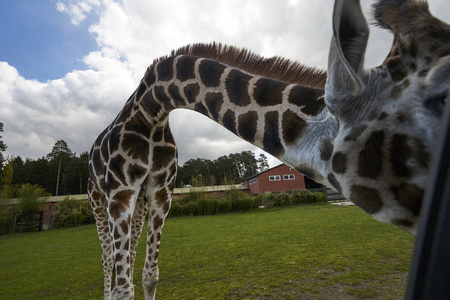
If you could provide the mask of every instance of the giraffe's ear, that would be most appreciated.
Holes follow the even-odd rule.
[[[363,70],[364,57],[369,33],[369,29],[360,6],[359,0],[336,0],[333,13],[333,35],[330,47],[328,66],[328,74],[326,86],[327,100],[329,106],[334,107],[338,110],[341,105],[347,105],[350,103],[341,103],[346,99],[356,97],[361,94],[363,84],[364,68]]]

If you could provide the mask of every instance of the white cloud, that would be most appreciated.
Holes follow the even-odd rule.
[[[77,152],[88,151],[95,138],[113,119],[134,89],[153,59],[168,54],[171,50],[190,43],[215,41],[251,49],[258,53],[268,56],[278,55],[287,57],[312,66],[326,68],[331,29],[332,0],[307,1],[301,0],[194,0],[190,1],[176,0],[152,1],[144,0],[61,0],[56,3],[57,10],[69,16],[72,23],[78,25],[92,15],[96,21],[89,28],[89,33],[96,38],[98,49],[82,58],[91,70],[70,72],[62,78],[44,83],[23,78],[13,66],[0,61],[0,119],[4,124],[3,140],[9,147],[7,153],[35,158],[48,154],[56,140],[64,139],[72,150]],[[213,159],[226,154],[248,150],[259,151],[254,147],[239,139],[213,122],[197,114],[181,110],[173,113],[170,119],[172,130],[176,138],[181,162],[197,157]],[[388,33],[372,27],[369,49],[366,55],[366,66],[374,66],[380,63],[390,48],[391,38]],[[431,10],[450,20],[447,2],[443,0],[430,1]],[[368,12],[372,1],[362,0],[364,11]]]

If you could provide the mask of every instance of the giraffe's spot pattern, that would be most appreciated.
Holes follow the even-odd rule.
[[[186,106],[186,102],[185,101],[182,97],[180,93],[179,88],[173,83],[171,83],[168,88],[168,92],[171,99],[173,99],[176,108],[177,107],[182,107]]]
[[[207,59],[201,61],[199,68],[200,78],[203,84],[207,87],[216,87],[220,85],[220,79],[221,75],[225,69],[226,68],[223,64]]]
[[[370,178],[375,179],[380,175],[382,171],[383,155],[384,133],[383,131],[374,131],[371,135],[367,140],[365,144],[364,149],[360,152],[359,156],[358,165],[358,174],[361,176]]]
[[[120,216],[120,215],[128,209],[130,202],[131,198],[134,194],[134,190],[124,190],[117,192],[113,197],[111,202],[109,206],[109,213],[116,221]]]
[[[383,204],[380,196],[377,190],[368,187],[357,185],[353,185],[351,188],[350,200],[354,203],[360,207],[369,214],[374,214],[382,208]]]
[[[165,110],[168,111],[172,108],[173,108],[169,98],[165,91],[165,88],[162,86],[154,86],[154,94],[157,99],[163,104]],[[158,106],[157,110],[158,112],[161,108],[162,107]]]
[[[121,228],[123,233],[126,235],[128,234],[129,227],[130,221],[130,216],[128,216],[128,218],[124,220],[120,223],[120,228]]]
[[[401,206],[405,207],[411,211],[414,215],[419,215],[421,207],[422,200],[424,195],[424,191],[416,185],[412,184],[403,183],[397,187],[392,187],[391,190],[394,194],[396,199]]]
[[[307,125],[307,123],[294,112],[290,110],[288,110],[283,113],[282,123],[283,133],[283,139],[287,145],[293,144],[300,138],[301,138]]]
[[[340,174],[346,173],[345,172],[347,168],[347,156],[342,152],[335,152],[332,159],[332,167],[334,172]]]
[[[206,116],[208,116],[208,111],[206,107],[200,102],[194,105],[196,106],[194,107],[195,111],[200,113]]]
[[[160,105],[157,103],[153,96],[152,91],[148,91],[148,92],[144,94],[143,99],[141,102],[142,107],[147,115],[148,115],[153,119],[157,117],[159,112],[161,109]]]
[[[127,170],[127,174],[130,180],[131,185],[132,184],[136,182],[136,181],[140,179],[147,174],[147,169],[139,165],[135,164],[130,164],[130,165]]]
[[[151,65],[146,74],[144,78],[144,80],[148,87],[149,87],[155,83],[156,81],[156,79],[154,71],[154,65]]]
[[[368,125],[364,124],[363,124],[353,128],[350,132],[344,139],[344,141],[348,142],[352,141],[356,141],[359,136],[368,128]]]
[[[327,177],[327,178],[330,183],[331,184],[335,187],[337,191],[341,192],[342,190],[341,186],[337,179],[336,180],[336,176],[332,173],[329,173]]]
[[[219,113],[222,106],[224,102],[222,93],[207,93],[205,96],[205,102],[208,108],[208,110],[215,121],[217,122],[219,118]]]
[[[123,149],[131,158],[139,160],[145,164],[148,164],[148,161],[150,145],[148,141],[137,135],[129,133],[123,135],[122,146]]]
[[[334,147],[332,143],[330,138],[325,138],[321,140],[319,147],[320,156],[321,160],[326,161],[327,161],[331,158],[333,151]]]
[[[153,150],[153,160],[152,158],[153,165],[151,170],[153,171],[157,171],[166,167],[176,156],[176,152],[174,147],[166,146],[155,146]]]
[[[389,97],[394,100],[398,99],[401,95],[403,91],[404,90],[410,85],[410,81],[407,79],[402,82],[402,83],[395,86],[392,89]]]
[[[148,122],[145,116],[143,116],[141,111],[138,111],[133,114],[136,116],[130,119],[125,122],[124,127],[125,131],[137,132],[137,133],[141,134],[147,138],[150,138],[151,131],[150,130],[151,125]]]
[[[231,110],[227,110],[224,115],[223,118],[222,122],[223,126],[235,134],[237,134],[236,128],[235,117],[235,113]]]
[[[277,110],[273,112],[267,112],[265,115],[265,125],[263,143],[265,150],[275,156],[279,156],[284,151],[283,147],[281,143],[280,136],[278,129],[278,123],[279,115]]]
[[[147,89],[147,87],[145,83],[143,81],[139,86],[137,90],[136,97],[138,99],[140,99],[144,94]],[[131,104],[131,101],[130,102]]]
[[[190,56],[181,56],[178,60],[176,65],[177,79],[178,79],[182,82],[190,79],[194,79],[195,77],[195,63],[198,59]]]
[[[120,126],[116,126],[110,131],[109,136],[109,140],[108,138],[109,144],[108,142],[109,147],[109,151],[112,153],[118,151],[118,148],[120,144],[121,135],[120,134],[120,130],[121,132]]]
[[[322,111],[325,106],[325,104],[322,97],[324,93],[324,91],[320,89],[316,89],[304,86],[296,85],[291,89],[289,98],[289,102],[296,105],[300,107],[302,112],[308,115],[315,116]]]
[[[153,219],[153,230],[157,230],[161,227],[163,223],[163,219],[158,215],[156,215]]]
[[[250,98],[248,92],[248,88],[249,82],[252,77],[238,70],[234,69],[230,71],[226,80],[226,84],[225,88],[231,103],[233,103],[239,106],[246,106],[250,104]]]
[[[385,63],[391,76],[394,81],[400,81],[404,79],[408,74],[407,75],[406,69],[400,57],[394,57],[389,59],[385,62]]]
[[[124,157],[120,155],[117,155],[110,159],[109,166],[110,172],[111,172],[120,180],[122,184],[126,185],[126,180],[125,176],[123,172],[126,161]]]
[[[288,84],[281,82],[266,78],[261,78],[256,82],[255,87],[253,92],[254,98],[259,106],[273,106],[282,103],[282,93],[285,89]]]
[[[94,151],[92,155],[92,159],[91,159],[95,175],[98,177],[101,175],[99,174],[103,174],[104,170],[104,165],[102,162],[100,150],[98,150],[98,149]]]
[[[157,64],[157,68],[158,80],[161,81],[167,81],[171,80],[174,76],[173,72],[174,70],[173,65],[174,67],[174,61],[175,57],[171,56],[161,61]]]
[[[245,140],[250,142],[254,141],[256,132],[256,127],[258,118],[258,114],[254,111],[250,111],[250,112],[243,114],[239,115],[238,120],[238,132],[241,137]]]
[[[414,169],[408,165],[408,160],[413,159],[417,162],[419,166],[424,167],[428,167],[430,158],[429,154],[426,150],[424,144],[419,140],[410,138],[406,135],[402,134],[394,134],[391,141],[391,163],[392,169],[396,176],[410,178],[414,172]]]
[[[200,91],[200,87],[198,83],[192,83],[194,84],[189,84],[185,87],[183,91],[188,101],[191,103],[195,102]]]

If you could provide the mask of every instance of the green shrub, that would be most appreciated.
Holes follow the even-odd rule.
[[[172,202],[171,207],[169,213],[169,217],[178,217],[183,216],[183,208],[180,203],[178,199],[174,199]]]
[[[5,205],[0,205],[0,235],[8,234],[13,232],[14,224],[14,219],[15,213],[14,209],[9,207]]]
[[[93,215],[92,209],[88,201],[83,201],[74,199],[68,196],[57,206],[57,212],[54,220],[52,226],[56,228],[69,227],[77,227],[82,225],[95,223],[95,219]]]

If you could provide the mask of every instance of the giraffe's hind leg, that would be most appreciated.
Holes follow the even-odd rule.
[[[176,171],[176,160],[171,167],[164,171],[153,175],[153,181],[157,183],[151,191],[149,206],[150,210],[147,231],[147,249],[145,265],[144,265],[142,277],[142,282],[144,290],[145,300],[154,299],[159,276],[158,259],[160,242],[163,225],[169,211],[171,203]]]
[[[141,192],[137,199],[136,205],[135,207],[131,224],[131,237],[130,252],[130,256],[131,274],[134,274],[134,265],[137,251],[137,247],[142,231],[146,216],[148,212],[148,203],[145,195]]]
[[[90,202],[96,222],[97,230],[102,249],[102,263],[104,275],[104,299],[110,299],[111,293],[114,262],[112,240],[109,228],[106,199],[103,193],[99,191],[93,182],[89,179],[88,190],[89,198]]]

